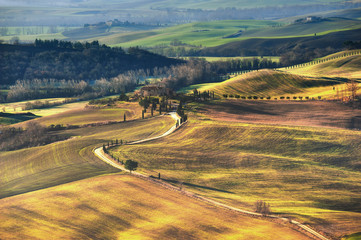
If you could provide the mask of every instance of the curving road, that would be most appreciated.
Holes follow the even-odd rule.
[[[244,214],[250,215],[256,217],[262,217],[263,215],[259,213],[244,210],[227,205],[199,195],[179,188],[172,185],[156,179],[151,178],[147,175],[132,171],[131,173],[136,176],[140,177],[153,182],[162,186],[176,191],[180,191],[184,194],[188,196],[216,206],[222,207],[231,210]],[[307,226],[298,222],[294,220],[289,221],[289,219],[281,217],[274,215],[267,215],[267,217],[281,220],[285,222],[288,222],[297,226],[307,232],[311,234],[318,239],[325,240],[329,240],[329,239]],[[94,149],[94,154],[99,158],[108,164],[114,167],[123,171],[130,172],[130,171],[126,169],[120,164],[113,161],[109,156],[105,154],[102,147]],[[164,137],[169,135],[177,129],[177,125],[173,125],[168,131],[163,134],[159,136],[154,137],[126,143],[126,145],[131,145],[138,144],[150,141]],[[180,119],[180,118],[176,112],[170,112],[171,117],[177,121]]]

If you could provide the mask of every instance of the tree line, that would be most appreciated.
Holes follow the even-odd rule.
[[[92,83],[81,80],[80,81],[74,80],[39,79],[27,80],[18,80],[14,85],[10,86],[10,89],[7,95],[6,101],[10,102],[33,99],[37,99],[53,97],[74,97],[78,100],[87,100],[99,97],[131,91],[134,87],[138,85],[141,78],[143,78],[148,74],[142,70],[135,70],[137,71],[130,70],[113,78],[107,79],[103,78],[96,80]]]
[[[8,128],[5,127],[0,129],[0,151],[10,151],[25,148],[39,146],[48,144],[57,141],[66,139],[65,138],[55,134],[54,133],[50,134],[50,129],[43,126],[38,123],[34,122],[28,122],[25,128],[16,128],[12,127]]]

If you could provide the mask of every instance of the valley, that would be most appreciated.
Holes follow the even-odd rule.
[[[62,0],[57,2],[4,0],[0,3],[0,239],[267,239],[361,240],[361,60],[361,3],[357,1],[282,1],[177,1],[84,1]]]

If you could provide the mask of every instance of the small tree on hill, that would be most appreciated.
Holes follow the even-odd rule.
[[[265,201],[259,200],[255,203],[255,211],[262,214],[267,215],[270,213],[270,204],[267,204]]]
[[[138,166],[138,162],[130,160],[126,160],[125,164],[124,165],[125,168],[131,172],[136,170]]]

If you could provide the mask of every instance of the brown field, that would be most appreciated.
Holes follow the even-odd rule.
[[[62,185],[0,200],[0,239],[267,239],[300,239],[308,239],[308,237],[285,226],[264,220],[241,215],[228,210],[219,208],[194,200],[179,193],[131,176],[118,174],[92,178]]]
[[[323,101],[260,101],[230,100],[227,100],[214,103],[205,104],[197,110],[211,118],[223,121],[244,122],[284,125],[303,126],[316,126],[344,128],[349,128],[352,117],[361,116],[361,109],[353,109],[353,108],[337,102]]]

